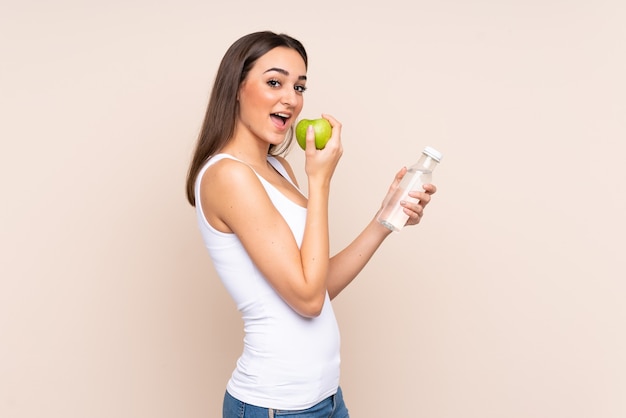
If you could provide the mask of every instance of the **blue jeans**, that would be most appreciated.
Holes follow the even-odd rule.
[[[303,410],[292,411],[271,409],[259,407],[247,404],[236,399],[227,392],[225,393],[223,407],[223,418],[270,418],[274,417],[291,418],[350,418],[343,399],[341,388],[338,388],[337,393],[327,398],[310,408]]]

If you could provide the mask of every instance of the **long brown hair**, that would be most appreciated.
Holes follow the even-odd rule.
[[[237,94],[241,84],[256,61],[266,53],[277,47],[285,47],[296,50],[302,57],[307,69],[308,65],[307,54],[302,44],[297,40],[285,34],[278,34],[268,31],[262,31],[245,35],[232,44],[223,57],[218,69],[203,123],[196,145],[187,176],[186,187],[187,199],[191,205],[195,207],[195,184],[197,175],[206,161],[227,144],[231,140],[234,133],[238,109]],[[288,149],[292,141],[293,131],[291,130],[282,144],[270,146],[268,151],[269,155],[280,155]]]

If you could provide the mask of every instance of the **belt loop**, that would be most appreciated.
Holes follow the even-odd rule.
[[[270,418],[274,418],[274,414],[275,410],[271,408],[269,408],[268,411],[268,417]]]

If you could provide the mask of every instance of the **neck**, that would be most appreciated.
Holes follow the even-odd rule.
[[[247,130],[243,130],[238,126],[232,139],[227,145],[222,148],[221,152],[227,153],[250,164],[265,164],[269,148],[269,144],[253,135]]]

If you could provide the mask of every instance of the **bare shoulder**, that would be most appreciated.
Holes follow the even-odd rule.
[[[280,156],[274,156],[282,165],[285,169],[289,175],[290,178],[295,185],[298,186],[298,182],[294,172],[291,166],[287,160],[284,157]]]
[[[204,191],[225,191],[219,189],[227,189],[233,187],[239,187],[244,186],[249,183],[258,184],[258,179],[251,167],[240,161],[228,158],[224,158],[207,168],[201,180],[201,189]]]
[[[207,221],[217,229],[223,232],[233,232],[225,220],[228,213],[232,212],[233,207],[241,207],[246,204],[246,198],[259,201],[263,199],[266,194],[262,185],[255,173],[249,166],[240,161],[224,158],[207,168],[200,182],[200,199],[203,212]]]

